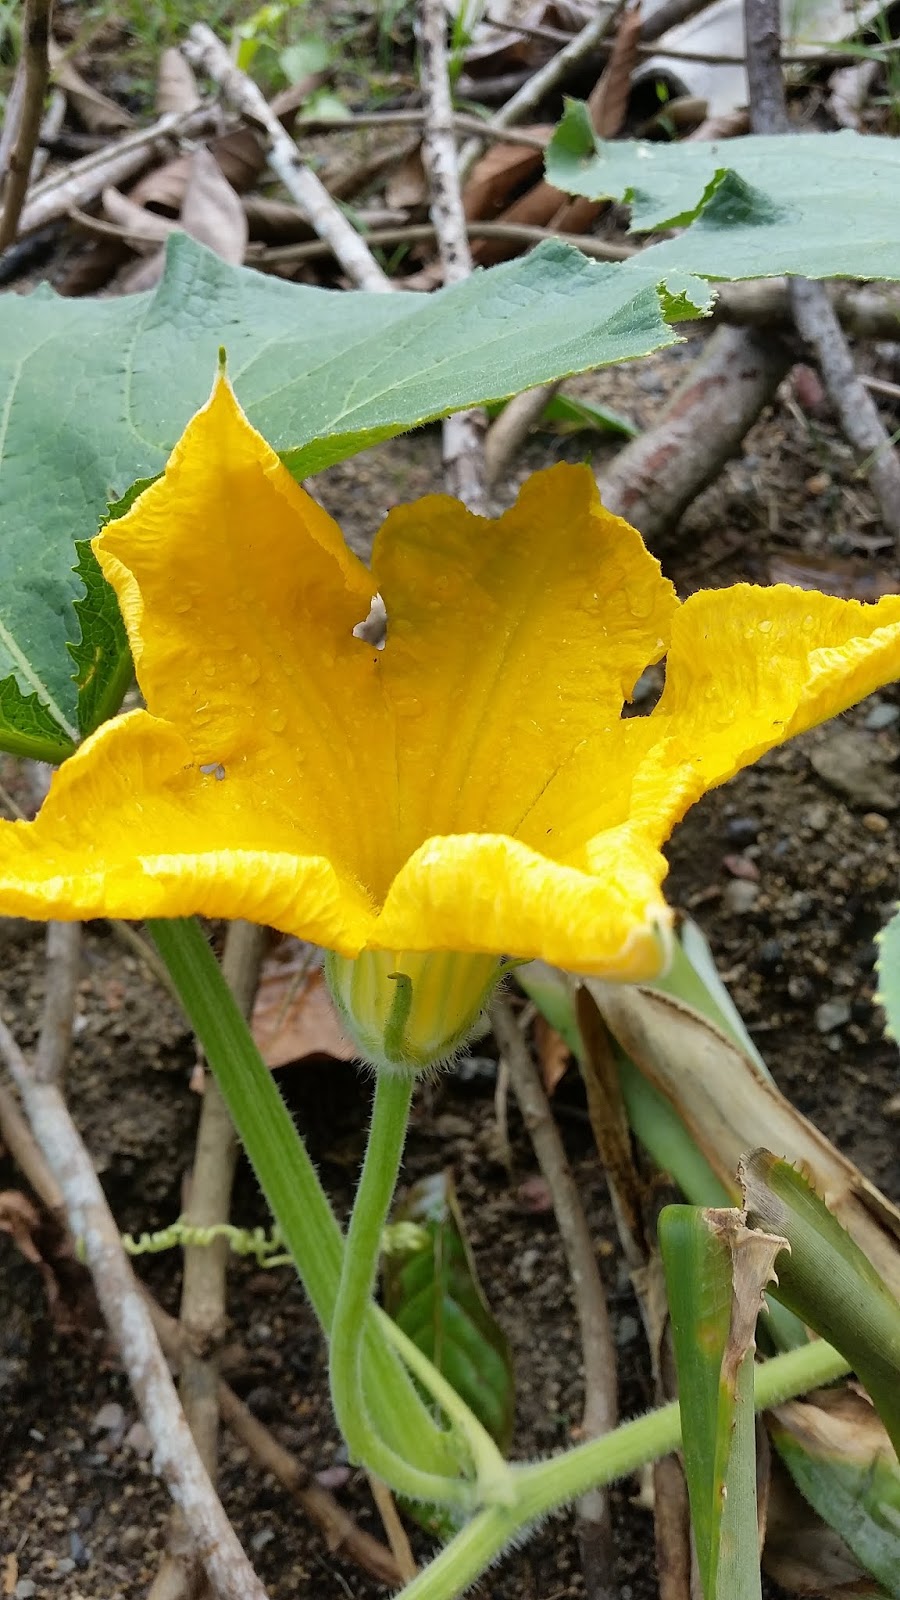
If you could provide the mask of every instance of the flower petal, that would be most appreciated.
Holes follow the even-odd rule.
[[[491,830],[512,834],[546,785],[579,742],[616,719],[640,672],[665,651],[675,595],[633,528],[603,509],[589,469],[562,465],[534,475],[524,486],[515,507],[491,524],[448,497],[434,496],[391,512],[376,540],[372,570],[388,611],[388,635],[384,655],[384,682],[402,734],[397,757],[403,845],[408,854],[431,834]]]
[[[47,799],[34,823],[0,823],[0,900],[5,914],[73,919],[104,915],[132,918],[181,916],[193,913],[261,921],[350,955],[362,948],[374,917],[358,885],[323,858],[267,778],[266,770],[247,762],[203,772],[183,738],[169,725],[140,710],[103,725],[55,775]]]
[[[900,675],[900,596],[886,596],[875,604],[848,601],[783,585],[764,588],[741,584],[722,591],[702,591],[691,597],[676,613],[667,661],[665,690],[649,721],[658,739],[635,774],[631,814],[655,843],[662,842],[690,805],[706,790],[723,782],[771,748],[841,712],[877,688]]]
[[[667,868],[661,855],[625,828],[613,830],[593,842],[589,872],[558,865],[515,840],[501,835],[473,834],[428,839],[405,864],[392,885],[369,942],[370,948],[494,953],[543,958],[569,970],[625,980],[653,976],[665,965],[665,933],[672,919],[658,888]]]
[[[393,741],[379,680],[380,653],[353,635],[353,627],[366,616],[373,588],[371,574],[348,549],[335,522],[298,485],[243,415],[225,378],[219,377],[208,405],[191,420],[162,477],[143,494],[123,518],[108,525],[93,543],[102,566],[119,596],[147,705],[181,732],[199,764],[252,762],[294,808],[303,828],[315,832],[320,853],[343,863],[372,888],[389,880],[396,866]],[[369,805],[369,785],[379,792],[378,806]]]

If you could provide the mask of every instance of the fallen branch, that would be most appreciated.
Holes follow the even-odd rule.
[[[447,12],[443,0],[422,0],[417,16],[421,84],[426,114],[423,135],[423,160],[429,183],[431,214],[446,285],[461,282],[472,273],[472,261],[462,197],[455,139],[446,47]],[[443,464],[446,489],[479,514],[486,510],[483,447],[487,416],[482,408],[474,408],[448,416],[443,423]]]
[[[861,467],[879,503],[884,525],[900,545],[900,460],[881,421],[877,407],[856,373],[847,343],[824,286],[800,277],[790,281],[790,296],[797,330],[814,355],[826,392],[836,412],[843,432],[861,460]],[[756,134],[782,134],[790,132],[780,57],[781,19],[779,0],[749,0],[745,5],[745,38],[752,128]]]
[[[293,124],[294,133],[309,132],[355,131],[370,128],[404,127],[419,128],[426,121],[427,112],[421,108],[369,113],[355,113],[341,116],[312,114],[297,117]],[[543,135],[535,132],[497,127],[479,117],[453,112],[452,119],[454,132],[475,134],[484,139],[518,144],[541,151],[545,150],[549,139],[549,132]]]
[[[651,546],[673,528],[696,496],[715,480],[763,409],[773,398],[794,359],[781,340],[750,329],[722,326],[715,330],[685,378],[667,404],[657,424],[621,449],[600,487],[606,508],[632,522]]]
[[[118,185],[135,176],[152,161],[160,149],[164,152],[169,141],[182,136],[198,136],[210,130],[215,121],[215,113],[208,107],[188,113],[167,113],[148,128],[132,132],[75,162],[33,186],[28,195],[19,223],[19,237],[36,232],[66,216],[72,207],[83,207],[95,201],[108,185]]]
[[[0,253],[16,240],[44,111],[44,100],[49,80],[49,31],[52,0],[25,0],[22,40],[24,68],[15,139],[8,152],[3,193],[3,210],[0,219]]]
[[[717,296],[712,315],[713,321],[784,331],[793,326],[793,312],[788,279],[776,278],[716,285]],[[844,283],[825,286],[830,302],[844,330],[858,338],[873,340],[895,340],[900,338],[900,296],[894,286],[880,289]]]
[[[551,1197],[569,1271],[578,1320],[583,1363],[585,1397],[582,1428],[585,1439],[600,1437],[617,1426],[618,1403],[615,1352],[605,1293],[599,1272],[594,1244],[575,1181],[537,1068],[508,1000],[501,997],[491,1007],[491,1023],[502,1054],[508,1065],[513,1089]],[[611,1592],[612,1546],[608,1496],[599,1488],[590,1491],[578,1501],[576,1523],[588,1596],[595,1600]]]
[[[216,82],[225,98],[242,117],[262,130],[268,143],[267,160],[269,166],[301,210],[318,237],[327,242],[349,278],[359,287],[377,292],[390,292],[392,287],[389,279],[379,266],[361,237],[351,225],[319,179],[303,161],[294,141],[286,131],[254,82],[233,63],[227,51],[208,26],[201,22],[193,25],[182,48],[189,62]]]
[[[91,1273],[98,1301],[126,1371],[154,1450],[154,1465],[184,1515],[190,1537],[214,1588],[223,1600],[265,1600],[265,1592],[251,1566],[220,1503],[196,1449],[142,1295],[135,1280],[87,1149],[76,1129],[57,1083],[38,1075],[38,1061],[28,1062],[5,1024],[0,1019],[0,1051],[19,1092],[31,1130],[63,1198],[70,1232]],[[50,991],[60,982],[74,999],[80,930],[77,924],[50,924],[48,931],[48,983]],[[67,1037],[63,1038],[61,1011],[54,994],[44,1018],[53,1011],[53,1024],[41,1029],[46,1041],[40,1068],[45,1073],[59,1063],[71,1036],[71,1012]]]
[[[574,246],[591,258],[608,261],[625,260],[638,253],[639,247],[604,240],[590,236],[561,233],[551,229],[525,224],[490,222],[467,219],[466,228],[468,237],[509,240],[529,247],[550,239]],[[273,247],[256,256],[252,246],[247,258],[263,268],[313,260],[335,253],[331,244],[323,240]],[[433,222],[374,229],[365,235],[370,248],[434,242],[438,237],[438,230]]]

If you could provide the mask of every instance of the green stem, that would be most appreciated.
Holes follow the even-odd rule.
[[[193,918],[148,922],[148,929],[173,978],[187,1016],[202,1045],[240,1137],[325,1333],[332,1325],[343,1257],[343,1237],[303,1142],[260,1055],[203,932]],[[372,1413],[383,1436],[406,1458],[426,1469],[455,1474],[461,1465],[453,1439],[437,1425],[387,1341],[373,1308],[367,1308],[364,1323],[363,1364]]]
[[[561,1505],[573,1501],[588,1490],[627,1475],[677,1448],[682,1437],[678,1404],[674,1403],[624,1424],[612,1432],[553,1459],[513,1469],[516,1498],[511,1507],[493,1506],[477,1514],[422,1572],[399,1593],[395,1600],[450,1600],[466,1591],[525,1528]],[[831,1381],[849,1371],[847,1362],[825,1342],[815,1341],[764,1363],[755,1368],[755,1409],[762,1410]]]
[[[382,1238],[400,1168],[414,1083],[413,1074],[382,1071],[377,1075],[371,1125],[366,1152],[347,1235],[341,1276],[332,1322],[330,1342],[330,1378],[333,1409],[352,1459],[363,1464],[399,1493],[418,1500],[469,1509],[474,1505],[473,1486],[457,1477],[452,1479],[421,1470],[393,1450],[373,1424],[363,1390],[361,1330],[372,1295]]]

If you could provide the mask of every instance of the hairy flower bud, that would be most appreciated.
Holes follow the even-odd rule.
[[[331,993],[344,1027],[364,1058],[380,1070],[418,1072],[447,1062],[474,1035],[493,990],[502,975],[504,965],[496,956],[447,952],[397,952],[369,950],[352,959],[329,952],[325,969]]]

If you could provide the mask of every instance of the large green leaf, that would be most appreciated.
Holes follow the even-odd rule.
[[[94,533],[107,501],[125,493],[135,479],[157,473],[188,419],[209,394],[220,344],[227,346],[231,376],[248,415],[300,477],[434,417],[571,373],[648,353],[676,339],[662,312],[675,304],[649,280],[637,287],[613,264],[590,263],[576,251],[554,244],[433,295],[345,293],[294,285],[228,265],[183,235],[170,241],[164,280],[150,293],[104,301],[61,299],[44,287],[28,297],[0,297],[0,745],[60,759],[80,734],[76,687],[66,643],[79,637],[74,543]],[[709,300],[703,285],[674,275],[673,290],[695,312]]]
[[[687,231],[644,252],[625,266],[627,274],[661,281],[675,268],[715,279],[740,279],[790,274],[819,278],[836,276],[900,279],[900,210],[895,203],[900,176],[900,144],[896,139],[864,136],[851,132],[742,138],[725,141],[666,143],[597,140],[584,105],[570,101],[546,153],[548,181],[567,192],[595,199],[617,199],[629,203],[635,232],[685,226]]]

